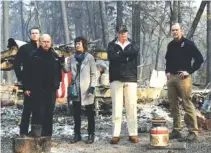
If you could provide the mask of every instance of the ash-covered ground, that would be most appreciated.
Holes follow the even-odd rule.
[[[167,125],[170,129],[172,125],[172,119],[169,115],[169,111],[163,106],[158,106],[158,102],[152,102],[154,103],[142,104],[138,104],[138,115],[139,133],[140,143],[134,144],[128,141],[128,137],[127,124],[125,116],[125,110],[123,110],[123,118],[121,135],[119,145],[112,145],[108,143],[112,137],[112,119],[110,114],[105,115],[101,115],[98,117],[96,117],[96,136],[94,144],[87,144],[83,141],[73,144],[69,143],[73,135],[73,128],[74,124],[73,117],[65,115],[65,105],[57,105],[54,116],[54,126],[53,141],[51,151],[53,153],[114,153],[138,153],[142,152],[149,153],[200,153],[211,153],[211,131],[204,131],[200,132],[199,137],[199,141],[192,143],[183,143],[175,141],[170,141],[170,146],[175,146],[179,148],[171,149],[161,149],[161,150],[149,148],[150,139],[149,138],[149,131],[151,127],[151,119],[152,117],[151,112],[154,112],[167,120]],[[19,131],[19,126],[21,115],[22,109],[16,107],[18,106],[10,106],[1,108],[1,153],[12,153],[12,138],[18,135]],[[87,119],[83,115],[82,120],[82,139],[86,141],[87,135]],[[186,135],[187,133],[186,129],[184,128],[183,134]]]

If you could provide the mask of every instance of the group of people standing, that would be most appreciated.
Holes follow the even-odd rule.
[[[47,34],[40,35],[40,29],[35,27],[30,30],[30,34],[31,42],[21,47],[18,52],[14,64],[14,68],[18,81],[22,83],[24,88],[24,105],[20,127],[20,135],[27,135],[36,137],[41,136],[47,136],[51,137],[53,132],[53,111],[55,106],[56,96],[55,92],[59,87],[61,80],[61,71],[67,72],[71,71],[72,75],[70,84],[74,86],[78,96],[72,98],[74,123],[75,123],[74,132],[74,136],[70,143],[75,143],[81,140],[81,107],[85,105],[85,113],[88,119],[88,138],[87,143],[93,143],[95,138],[95,126],[94,97],[97,71],[94,57],[87,51],[87,40],[83,37],[77,37],[74,41],[75,49],[75,53],[69,57],[65,64],[64,57],[60,57],[55,53],[51,47],[51,37]],[[110,142],[112,144],[116,144],[120,141],[120,137],[122,120],[122,112],[123,106],[125,106],[129,137],[130,142],[135,143],[139,143],[138,132],[137,107],[137,59],[139,52],[135,42],[128,38],[128,28],[124,25],[119,25],[116,27],[117,37],[108,44],[107,51],[109,63],[109,74],[112,105],[113,136]],[[190,74],[199,69],[203,61],[203,57],[193,42],[183,37],[183,31],[181,25],[177,23],[172,25],[171,31],[174,39],[168,44],[166,56],[166,71],[169,101],[171,105],[172,116],[174,121],[173,125],[173,129],[170,134],[170,138],[181,138],[180,130],[182,129],[178,97],[182,98],[182,106],[193,123],[189,130],[189,134],[184,140],[193,140],[197,139],[198,130],[195,110],[194,106],[190,100],[191,90],[191,79]],[[29,132],[29,127],[30,115],[32,115],[31,124],[31,131]],[[194,59],[193,66],[190,62]]]

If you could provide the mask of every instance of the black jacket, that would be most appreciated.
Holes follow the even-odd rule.
[[[166,73],[170,73],[177,74],[178,71],[186,71],[190,74],[199,69],[204,60],[203,59],[202,55],[198,49],[195,45],[194,42],[183,37],[182,36],[181,40],[177,41],[174,40],[169,43],[167,48],[167,52],[165,57],[166,61]],[[194,59],[194,63],[192,65],[191,63],[192,59]]]
[[[26,65],[27,65],[29,56],[37,49],[37,44],[31,41],[31,42],[24,45],[20,47],[15,58],[14,63],[14,70],[18,81],[21,81],[23,84],[23,75]]]
[[[118,38],[116,38],[108,44],[108,46],[107,50],[109,62],[109,74],[110,82],[114,81],[131,82],[137,82],[137,65],[138,49],[135,44],[134,42],[129,39],[130,43],[130,44],[125,47],[123,51],[121,47],[121,46],[115,43],[117,39]]]
[[[29,63],[24,74],[24,78],[25,82],[24,81],[25,86],[25,90],[35,91],[39,91],[49,90],[54,91],[59,88],[59,87],[61,80],[61,67],[58,55],[51,49],[48,50],[50,51],[45,51],[41,48],[38,49],[38,50],[31,55],[29,59],[30,59]]]

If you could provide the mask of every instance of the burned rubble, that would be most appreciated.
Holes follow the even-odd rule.
[[[167,125],[170,129],[172,126],[172,119],[170,115],[169,108],[166,101],[159,98],[158,100],[151,102],[145,104],[141,103],[138,104],[138,124],[139,136],[142,140],[139,145],[142,149],[146,151],[146,146],[149,142],[149,131],[151,127],[152,113],[156,114],[162,117],[167,121]],[[68,146],[69,142],[72,137],[73,133],[73,128],[74,124],[73,117],[67,114],[67,109],[66,104],[57,104],[54,113],[54,117],[53,124],[54,126],[53,139],[56,143],[56,145],[52,147],[51,152],[55,152],[64,153],[69,152],[73,146]],[[8,140],[17,136],[19,132],[19,125],[21,116],[22,108],[14,106],[1,107],[1,115],[2,119],[1,126],[1,138],[4,140]],[[108,141],[112,136],[112,118],[110,112],[106,113],[104,110],[104,113],[100,113],[98,117],[96,117],[96,137],[95,141],[96,145],[94,148],[103,151],[101,152],[106,152],[106,147],[112,147],[108,145]],[[123,110],[123,117],[122,130],[121,134],[123,138],[122,142],[119,143],[123,145],[133,148],[133,147],[125,138],[128,134],[126,126],[127,126],[125,114],[125,110]],[[92,152],[93,149],[87,149],[83,143],[75,144],[75,148],[72,149],[72,152]],[[88,122],[85,119],[84,115],[82,118],[82,138],[84,141],[87,137],[86,131]],[[207,133],[202,131],[202,135],[207,135],[207,137],[203,136],[203,144],[201,141],[200,145],[203,146],[209,142],[211,142],[211,140]],[[121,147],[117,147],[123,152],[127,152],[128,150]],[[132,152],[139,152],[135,148]],[[185,147],[191,147],[191,144],[189,145]],[[10,146],[11,148],[11,144],[6,146]],[[177,142],[172,141],[176,144]],[[10,153],[11,151],[5,152]],[[208,147],[210,145],[205,145]]]
[[[153,115],[164,118],[166,122],[167,127],[171,130],[172,124],[172,119],[169,111],[170,107],[169,104],[168,99],[164,98],[157,98],[155,99],[146,97],[142,99],[138,99],[138,128],[139,136],[142,140],[139,145],[144,146],[149,143],[149,131],[152,126],[152,122],[151,122]],[[98,93],[99,101],[99,115],[96,114],[96,134],[95,143],[99,145],[94,147],[97,149],[108,147],[108,142],[112,136],[112,118],[111,114],[112,110],[111,105],[111,101],[110,97],[106,97],[107,92],[109,88],[107,88],[108,83],[108,79],[105,74],[103,78],[99,78],[99,82],[103,82],[104,86],[100,88],[104,90]],[[65,103],[61,104],[57,103],[54,111],[53,128],[54,130],[53,135],[53,139],[56,143],[56,145],[52,147],[52,152],[56,152],[63,153],[69,152],[68,148],[71,147],[67,145],[63,149],[62,145],[68,144],[74,133],[73,129],[74,125],[73,117],[67,113],[67,104]],[[19,127],[23,105],[17,101],[13,101],[15,94],[11,94],[13,95],[9,100],[5,99],[1,99],[1,118],[2,116],[1,125],[1,138],[4,140],[8,140],[18,136],[19,132]],[[193,95],[193,101],[198,111],[198,120],[202,131],[203,130],[208,130],[210,126],[210,114],[211,110],[210,93],[210,89],[208,90],[194,90]],[[124,138],[128,136],[126,118],[125,113],[125,109],[123,109],[122,126],[122,130],[121,135],[123,138],[123,145],[127,146],[132,147],[128,141]],[[88,123],[83,114],[82,116],[82,129],[82,138],[83,140],[87,139],[87,129]],[[108,65],[103,61],[98,61],[98,69],[101,70],[99,75],[100,77],[103,73],[107,73],[107,69]],[[87,147],[85,146],[76,145],[72,152],[92,152],[94,151],[83,149]],[[184,118],[183,122],[187,123],[188,119]],[[135,150],[131,152],[138,152],[139,150],[135,149]],[[12,151],[11,145],[5,145],[10,147]],[[208,144],[205,141],[202,145],[206,144]],[[182,116],[185,116],[184,111],[183,112]],[[184,133],[186,132],[186,128],[184,128]],[[121,152],[127,152],[127,149]],[[154,91],[152,90],[150,93]],[[84,113],[82,110],[82,114]],[[208,121],[206,124],[206,120]],[[123,148],[119,148],[120,150]]]

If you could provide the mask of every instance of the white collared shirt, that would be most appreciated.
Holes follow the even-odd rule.
[[[130,41],[127,40],[123,45],[119,40],[118,38],[115,43],[116,44],[118,44],[122,49],[123,51],[125,47],[130,44]]]

